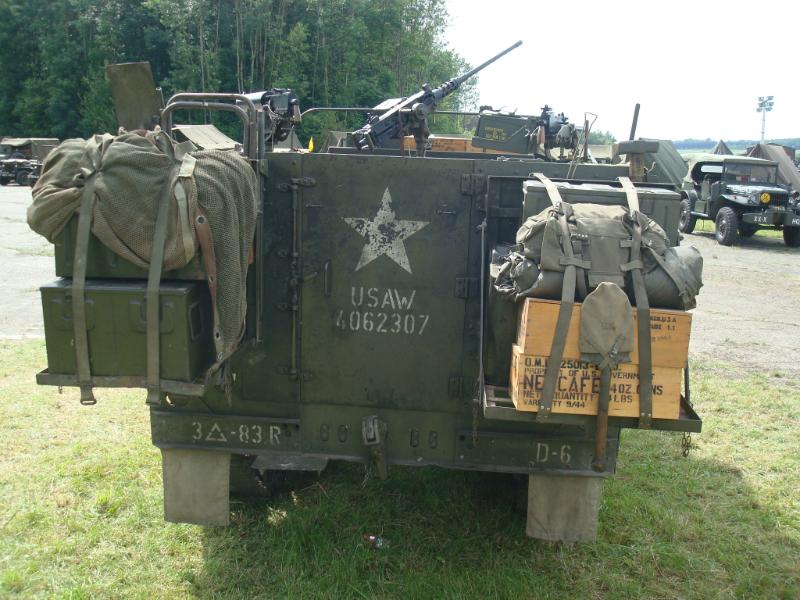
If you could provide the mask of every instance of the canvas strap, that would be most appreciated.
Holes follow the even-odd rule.
[[[163,265],[170,202],[174,192],[178,196],[185,193],[181,184],[176,186],[180,164],[177,164],[172,170],[168,179],[168,183],[163,190],[159,203],[151,254],[146,293],[146,329],[147,361],[147,404],[158,407],[161,403],[160,372],[160,283]]]
[[[74,254],[72,290],[72,310],[77,379],[80,390],[80,403],[86,405],[92,405],[96,403],[92,388],[92,380],[89,353],[85,297],[85,282],[86,278],[88,249],[95,198],[94,193],[96,178],[96,171],[83,173],[83,189],[79,213],[78,224]]]
[[[650,255],[669,277],[675,285],[685,308],[690,308],[694,306],[694,296],[690,291],[687,284],[687,278],[684,274],[680,272],[680,263],[677,265],[673,265],[655,251],[649,248],[645,248],[650,250]]]
[[[566,343],[567,334],[574,306],[577,278],[577,260],[574,254],[567,219],[571,211],[571,206],[563,201],[555,184],[544,175],[536,172],[533,176],[543,183],[556,213],[562,231],[561,242],[564,259],[565,271],[562,288],[562,296],[550,353],[545,372],[545,376],[538,406],[536,420],[540,422],[546,421],[550,418],[552,411],[552,404],[555,393],[555,389]]]
[[[639,357],[639,420],[638,424],[640,428],[650,428],[652,423],[652,356],[650,326],[650,309],[642,273],[641,249],[642,241],[642,221],[636,189],[628,177],[620,177],[619,180],[625,193],[633,225],[632,239],[630,243],[630,262],[622,266],[623,270],[629,270],[631,274],[637,313],[637,334]]]

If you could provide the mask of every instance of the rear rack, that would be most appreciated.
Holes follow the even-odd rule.
[[[482,397],[482,411],[484,418],[491,420],[510,421],[526,423],[536,423],[536,417],[537,413],[517,411],[514,406],[507,388],[498,386],[485,385]],[[681,396],[679,418],[675,420],[669,419],[653,419],[651,428],[657,430],[699,433],[702,427],[702,421],[682,394]],[[596,416],[588,415],[583,415],[551,413],[547,423],[592,427]],[[638,419],[630,417],[613,417],[609,418],[609,424],[621,427],[639,429]]]
[[[146,378],[141,376],[92,376],[90,386],[100,388],[147,388]],[[196,382],[187,382],[161,379],[160,388],[163,393],[187,396],[200,397],[204,395],[206,388],[205,384]],[[75,374],[53,374],[46,369],[36,374],[37,384],[64,387],[80,387]]]

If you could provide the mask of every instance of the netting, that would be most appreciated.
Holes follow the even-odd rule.
[[[95,201],[92,216],[92,232],[104,245],[123,258],[142,268],[149,267],[158,208],[164,196],[170,201],[163,270],[173,270],[186,265],[198,251],[197,216],[202,213],[207,219],[213,250],[213,265],[207,274],[209,286],[215,291],[214,326],[217,361],[224,360],[233,352],[242,336],[246,309],[246,280],[249,254],[254,235],[257,211],[257,177],[247,161],[234,151],[196,151],[190,141],[178,144],[163,132],[148,132],[144,135],[129,132],[116,137],[107,134],[87,140],[77,139],[67,140],[50,154],[44,164],[42,175],[33,190],[33,202],[28,210],[28,222],[31,228],[53,242],[67,223],[79,209],[84,185],[93,176]]]

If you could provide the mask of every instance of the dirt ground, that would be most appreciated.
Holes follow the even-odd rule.
[[[706,229],[684,236],[683,244],[692,244],[700,250],[704,258],[703,286],[694,313],[690,353],[695,360],[701,358],[732,364],[744,369],[762,371],[779,377],[800,378],[800,248],[787,248],[781,238],[766,237],[762,232],[749,239],[743,239],[734,247],[723,247],[714,240],[712,223],[698,224]]]
[[[30,187],[0,186],[0,281],[2,300],[0,304],[0,338],[26,338],[43,336],[42,313],[39,286],[55,279],[55,272],[52,245],[29,229],[26,222],[26,209],[31,201]]]
[[[694,313],[691,354],[694,358],[732,364],[741,369],[763,371],[779,377],[800,378],[800,249],[788,249],[780,238],[765,237],[762,233],[742,241],[735,248],[717,245],[707,222],[704,230],[685,237],[683,244],[694,244],[704,255],[704,284]],[[31,197],[29,187],[0,186],[0,284],[4,297],[0,310],[0,338],[26,338],[43,336],[39,286],[54,279],[54,264],[51,245],[27,227],[25,216]]]

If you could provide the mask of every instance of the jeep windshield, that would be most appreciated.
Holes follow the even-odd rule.
[[[730,163],[726,162],[724,166],[723,176],[724,182],[749,185],[756,184],[775,184],[777,180],[777,166],[771,165],[764,165],[744,163]]]

